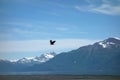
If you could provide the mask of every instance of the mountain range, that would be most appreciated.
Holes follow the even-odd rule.
[[[25,57],[21,59],[15,60],[14,60],[0,59],[0,72],[3,72],[1,71],[5,72],[9,72],[10,71],[11,72],[16,71],[20,70],[19,71],[21,70],[22,72],[22,69],[26,67],[33,66],[35,64],[40,64],[45,62],[51,59],[57,55],[56,53],[52,52],[50,53],[42,54],[42,55],[34,57]]]
[[[4,59],[0,59],[0,62],[4,62],[2,61],[7,62],[16,63],[25,64],[29,64],[27,63],[32,64],[32,63],[36,64],[38,63],[39,64],[45,62],[54,57],[57,55],[56,53],[52,52],[53,53],[48,53],[40,55],[41,56],[31,57],[25,57],[21,59],[15,60],[10,60]]]
[[[0,61],[0,72],[10,72],[14,71],[19,72],[35,72],[33,71],[42,72],[47,71],[51,73],[49,74],[73,74],[90,75],[120,75],[120,39],[118,38],[109,38],[102,41],[97,42],[91,45],[89,45],[83,46],[75,50],[70,51],[68,52],[64,52],[56,55],[50,59],[47,59],[45,62],[43,59],[43,63],[41,60],[40,64],[36,63],[31,65],[22,64],[21,62],[16,64],[12,63],[14,62],[4,61]],[[18,62],[20,61],[22,60],[18,60]],[[25,58],[23,61],[26,60]],[[10,67],[5,67],[8,66]]]

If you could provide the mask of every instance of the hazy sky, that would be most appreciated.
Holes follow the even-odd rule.
[[[105,39],[109,37],[120,37],[120,0],[0,0],[0,58],[12,59],[16,59],[21,58],[26,56],[27,57],[38,56],[41,54],[49,52],[53,52],[53,51],[58,53],[60,52],[72,50],[84,45],[93,43],[100,40]],[[55,46],[50,46],[49,44],[49,40],[52,39],[57,40]]]

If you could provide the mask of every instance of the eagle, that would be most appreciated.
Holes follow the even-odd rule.
[[[53,44],[57,41],[54,41],[50,40],[50,45],[55,45]]]

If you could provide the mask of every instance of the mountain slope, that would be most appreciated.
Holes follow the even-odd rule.
[[[8,72],[26,72],[24,71],[31,72],[49,72],[51,74],[73,74],[90,75],[120,75],[120,39],[114,38],[108,38],[108,39],[98,42],[94,43],[93,45],[89,45],[81,47],[75,50],[68,52],[61,53],[57,55],[53,58],[52,56],[46,56],[47,57],[52,57],[52,58],[47,61],[40,64],[33,64],[33,65],[17,63],[17,64],[12,63],[8,61],[0,63],[0,71],[3,72],[7,71]],[[37,57],[33,59],[37,59],[40,60]],[[44,59],[41,60],[45,61]],[[45,58],[45,54],[44,56]],[[30,64],[32,64],[31,62]]]
[[[103,41],[97,42],[92,45],[85,46],[81,47],[80,48],[69,52],[63,53],[60,54],[55,57],[47,62],[40,65],[34,65],[33,67],[29,68],[29,70],[42,71],[50,71],[56,74],[58,73],[63,74],[94,74],[115,75],[119,74],[120,76],[120,40],[115,38],[109,38]]]

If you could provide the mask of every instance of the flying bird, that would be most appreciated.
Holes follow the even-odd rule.
[[[55,45],[53,44],[57,41],[54,41],[50,40],[50,45]]]

